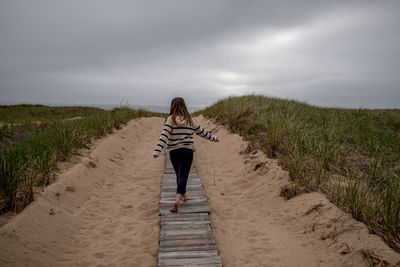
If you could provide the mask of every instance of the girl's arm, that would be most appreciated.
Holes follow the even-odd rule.
[[[193,120],[194,126],[194,130],[196,134],[206,139],[209,139],[210,141],[219,142],[219,140],[217,136],[213,135],[205,129],[201,127],[199,123],[197,121]]]
[[[154,150],[153,155],[155,157],[159,156],[159,155],[168,142],[168,140],[171,134],[172,129],[170,125],[171,125],[171,122],[170,117],[168,117],[166,122],[165,122],[163,130],[162,129],[161,134],[158,142]]]

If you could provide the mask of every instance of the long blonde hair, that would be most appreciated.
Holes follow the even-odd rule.
[[[171,104],[170,111],[169,115],[171,116],[172,114],[172,120],[176,125],[176,117],[179,115],[183,117],[183,119],[187,121],[190,126],[193,126],[193,121],[191,116],[189,112],[188,111],[187,107],[183,98],[179,97],[175,97],[177,98],[172,99]]]

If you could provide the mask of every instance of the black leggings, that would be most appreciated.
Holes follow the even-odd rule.
[[[187,181],[193,159],[193,151],[192,149],[184,148],[178,148],[180,149],[175,149],[170,151],[170,159],[173,166],[176,174],[177,176],[177,193],[182,194],[182,195],[186,193],[186,189]]]

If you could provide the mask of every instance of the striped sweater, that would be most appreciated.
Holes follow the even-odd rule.
[[[176,117],[177,124],[174,124],[172,120],[172,116],[169,116],[165,123],[158,142],[154,150],[153,155],[159,155],[163,148],[165,148],[169,151],[180,148],[188,148],[194,150],[193,133],[195,133],[200,136],[215,142],[219,141],[217,136],[212,135],[212,134],[200,126],[200,124],[193,118],[193,126],[190,126],[186,121],[182,121],[179,117]]]

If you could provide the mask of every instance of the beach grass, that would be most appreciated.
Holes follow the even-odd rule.
[[[0,123],[5,124],[14,124],[16,123],[23,124],[35,122],[42,122],[66,119],[77,117],[85,117],[95,115],[102,113],[106,113],[107,111],[100,108],[95,107],[77,106],[62,106],[56,107],[41,105],[23,104],[18,105],[0,105]]]
[[[57,168],[57,162],[66,161],[81,148],[87,148],[93,140],[113,131],[133,118],[158,115],[154,113],[142,110],[135,110],[125,107],[117,108],[110,111],[94,108],[72,107],[60,108],[59,113],[48,115],[48,111],[55,108],[39,106],[39,110],[44,112],[43,118],[35,111],[35,107],[27,106],[27,110],[19,109],[11,109],[14,113],[21,112],[21,114],[8,115],[9,121],[18,125],[3,125],[0,132],[3,141],[0,148],[0,211],[4,212],[12,210],[17,211],[21,210],[34,199],[34,190],[49,184],[51,175]],[[11,141],[4,142],[4,133],[8,133]],[[27,118],[20,119],[22,114],[34,114]],[[82,118],[74,120],[66,120],[64,119],[78,116]],[[37,119],[43,122],[37,124]]]
[[[227,125],[232,131],[241,135],[248,141],[248,152],[258,148],[271,157],[276,157],[285,170],[289,172],[292,182],[292,187],[298,188],[297,192],[318,191],[325,193],[332,202],[353,215],[353,217],[365,223],[371,231],[379,235],[393,248],[400,252],[400,109],[385,109],[378,110],[362,109],[323,108],[295,101],[252,95],[240,97],[231,97],[220,101],[197,113],[215,119],[220,123]]]

